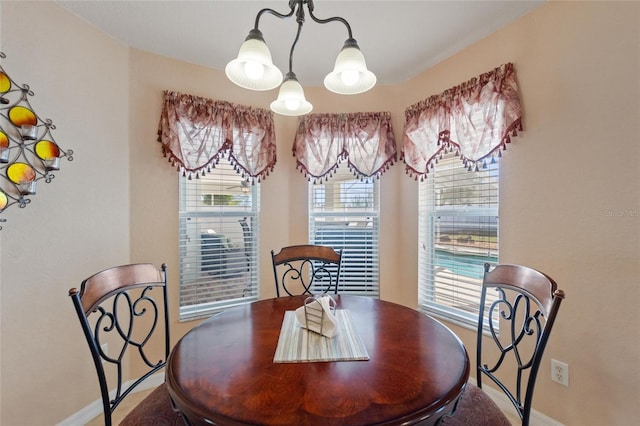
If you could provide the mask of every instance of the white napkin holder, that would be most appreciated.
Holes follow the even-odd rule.
[[[332,296],[313,296],[306,299],[303,306],[295,310],[296,318],[301,325],[309,331],[331,338],[335,336],[337,331],[337,321],[335,313],[336,303]]]

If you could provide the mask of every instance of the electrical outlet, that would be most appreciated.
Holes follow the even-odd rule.
[[[569,387],[569,368],[568,364],[552,359],[551,362],[551,380],[565,386]]]
[[[105,343],[100,346],[102,351],[105,355],[108,355],[108,345],[109,344]]]

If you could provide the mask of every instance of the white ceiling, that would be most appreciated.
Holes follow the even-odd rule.
[[[319,18],[339,16],[347,20],[367,62],[368,68],[375,73],[380,84],[394,84],[410,78],[463,49],[544,3],[545,0],[475,0],[471,1],[397,0],[378,1],[350,0],[316,0],[314,14]],[[289,12],[288,0],[256,1],[250,0],[174,1],[75,1],[59,0],[57,3],[126,45],[149,52],[221,70],[233,58],[250,30],[260,9],[268,7],[283,13]],[[346,27],[337,21],[319,25],[307,15],[294,55],[293,69],[301,83],[308,86],[321,86],[324,76],[333,69],[335,58],[347,37]],[[294,18],[280,19],[265,12],[261,18],[259,27],[271,51],[274,63],[285,74],[288,70],[288,54],[298,28]]]

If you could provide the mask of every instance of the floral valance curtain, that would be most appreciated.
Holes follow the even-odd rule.
[[[369,112],[364,113],[330,114],[310,114],[300,118],[293,148],[293,154],[296,158],[298,169],[314,182],[330,176],[342,160],[347,159],[349,167],[357,177],[364,178],[382,175],[397,159],[396,145],[391,123],[391,116],[389,112]]]
[[[276,161],[275,133],[272,112],[268,110],[233,104],[225,101],[220,101],[168,91],[164,91],[164,101],[158,131],[158,140],[162,145],[164,155],[169,157],[169,161],[186,176],[203,174],[216,164],[222,157],[227,156],[238,172],[248,179],[264,179],[273,168]]]
[[[510,141],[510,135],[517,136],[517,130],[522,130],[522,114],[515,72],[513,64],[508,63],[458,86],[413,105],[406,109],[402,153],[407,173],[418,178],[424,178],[443,153],[455,150],[460,156],[462,161],[470,170],[477,169],[490,158],[497,157]]]

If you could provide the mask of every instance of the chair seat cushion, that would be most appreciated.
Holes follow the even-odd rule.
[[[131,411],[123,420],[119,425],[124,426],[180,426],[184,425],[184,421],[178,412],[174,410],[166,385],[163,383],[154,390]]]
[[[451,416],[447,416],[443,418],[440,424],[448,426],[511,426],[510,422],[504,414],[488,395],[481,389],[471,383],[468,383],[461,397],[456,410]]]

